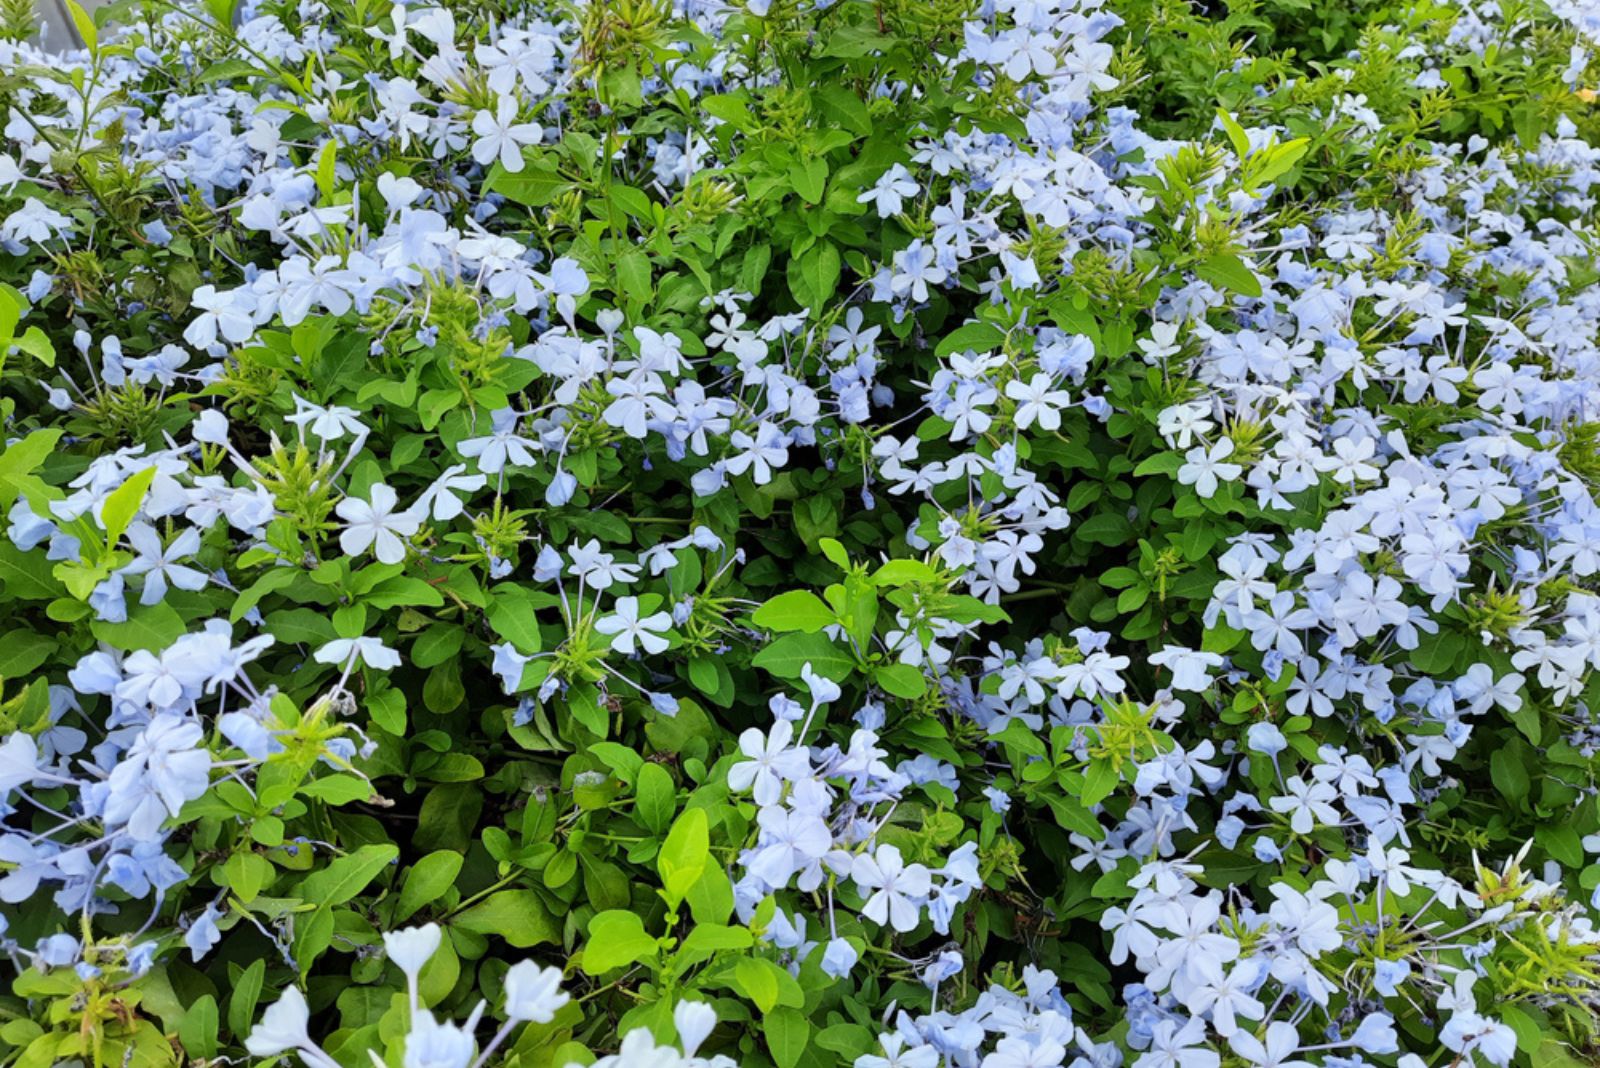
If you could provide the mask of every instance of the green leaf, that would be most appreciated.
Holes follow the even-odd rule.
[[[724,924],[732,914],[735,904],[731,881],[721,867],[715,864],[708,864],[699,880],[695,883],[687,897],[691,914],[697,923]]]
[[[53,345],[46,334],[37,326],[30,326],[15,344],[18,350],[30,354],[48,367],[56,367],[56,354]]]
[[[1527,797],[1530,789],[1530,781],[1519,750],[1505,747],[1496,749],[1491,756],[1491,778],[1497,790],[1508,800],[1521,801]]]
[[[631,911],[610,910],[598,914],[590,921],[587,941],[583,946],[580,965],[587,974],[596,976],[634,963],[657,952],[659,942],[645,932],[641,918]]]
[[[927,691],[927,682],[921,670],[915,666],[899,663],[880,665],[873,670],[873,678],[884,691],[892,695],[910,700],[922,697]]]
[[[1307,152],[1310,146],[1307,138],[1302,137],[1274,146],[1259,156],[1260,162],[1252,171],[1249,177],[1252,185],[1262,185],[1274,181],[1290,170]]]
[[[352,853],[334,860],[327,868],[312,873],[301,882],[296,892],[302,900],[316,904],[322,909],[350,901],[399,856],[399,847],[392,844],[362,846]]]
[[[108,546],[115,546],[137,513],[156,474],[156,467],[152,465],[136,472],[106,498],[101,509],[101,522],[106,532],[106,542]]]
[[[613,184],[607,189],[611,200],[627,214],[648,224],[653,223],[654,211],[653,203],[647,194],[640,190],[631,186]]]
[[[904,559],[886,561],[872,575],[872,582],[878,586],[902,586],[922,582],[935,582],[939,574],[932,566],[919,560]]]
[[[1126,518],[1122,515],[1111,512],[1100,512],[1091,516],[1082,523],[1071,529],[1076,536],[1088,541],[1109,546],[1126,545],[1133,534],[1133,528]]]
[[[269,884],[275,873],[273,865],[263,857],[251,852],[236,852],[229,857],[223,867],[227,885],[242,903],[249,904],[257,897],[263,887]]]
[[[7,285],[0,284],[0,364],[8,353],[15,336],[15,329],[19,323],[23,306],[20,296],[15,289]]]
[[[709,826],[705,810],[700,808],[687,809],[674,823],[657,857],[657,868],[663,882],[663,891],[670,905],[675,909],[699,879],[709,860]]]
[[[403,691],[393,687],[369,690],[365,702],[365,706],[375,725],[391,734],[399,736],[404,734],[406,725],[406,703]]]
[[[317,959],[332,943],[336,922],[330,908],[317,908],[308,915],[297,918],[294,937],[291,948],[293,959],[298,963],[302,979],[309,974]]]
[[[14,630],[0,637],[0,679],[19,679],[31,673],[47,660],[56,647],[56,640],[45,634],[29,630]]]
[[[206,0],[205,7],[221,27],[229,28],[233,25],[237,0]]]
[[[635,815],[639,822],[653,834],[660,834],[670,825],[676,806],[676,789],[670,773],[658,764],[646,762],[639,770],[635,785]]]
[[[609,727],[609,714],[606,707],[600,703],[598,693],[592,684],[583,683],[574,686],[569,690],[566,708],[576,722],[602,739],[607,735]]]
[[[709,655],[698,655],[689,661],[688,670],[690,680],[695,687],[703,693],[713,697],[721,691],[727,668],[720,658]]]
[[[941,357],[969,351],[976,352],[991,351],[1003,344],[1006,334],[999,328],[987,322],[971,322],[958,327],[940,341],[936,347],[935,354]]]
[[[788,260],[787,275],[790,291],[802,306],[817,309],[833,297],[840,276],[841,262],[837,247],[827,240],[818,242],[800,257]]]
[[[1064,795],[1050,794],[1045,797],[1059,825],[1066,830],[1075,831],[1097,841],[1104,839],[1104,830],[1095,817],[1077,799]]]
[[[1133,474],[1138,477],[1154,474],[1159,474],[1175,476],[1177,472],[1184,462],[1181,454],[1176,452],[1161,452],[1149,457],[1142,461],[1135,467]]]
[[[1573,1048],[1555,1039],[1547,1039],[1538,1048],[1537,1055],[1531,1058],[1530,1063],[1540,1068],[1586,1068],[1586,1062],[1576,1059],[1571,1052]],[[1499,1007],[1504,1008],[1506,1003],[1502,1002]],[[1519,1047],[1522,1038],[1519,1033]]]
[[[514,947],[527,948],[540,944],[560,942],[563,927],[533,890],[503,890],[493,894],[483,901],[457,914],[450,922],[452,926],[476,933],[501,938]]]
[[[315,172],[316,183],[325,200],[332,200],[338,190],[337,179],[338,140],[330,137],[323,145],[317,157]]]
[[[771,259],[771,246],[765,243],[754,244],[746,250],[742,258],[739,274],[739,283],[743,289],[755,293],[759,293]]]
[[[266,630],[279,640],[294,644],[320,645],[333,640],[337,637],[329,616],[307,608],[297,608],[277,611],[267,614],[264,621]]]
[[[438,850],[424,856],[409,868],[404,878],[393,920],[397,924],[406,921],[428,903],[437,901],[452,887],[464,861],[463,855],[451,850]]]
[[[773,1010],[763,1018],[762,1027],[770,1051],[778,1068],[794,1068],[805,1050],[809,1037],[810,1025],[807,1019],[796,1009],[784,1007]]]
[[[703,959],[715,952],[748,948],[753,944],[753,936],[748,928],[711,923],[701,923],[694,927],[684,941],[680,951]]]
[[[842,586],[832,586],[826,592],[830,602],[836,609],[840,619],[858,649],[870,649],[879,607],[876,586],[862,574],[852,574],[847,576]]]
[[[1100,759],[1091,761],[1084,774],[1085,783],[1080,798],[1083,805],[1091,807],[1098,804],[1110,795],[1121,780],[1119,775],[1109,760]]]
[[[3,585],[6,597],[15,600],[45,601],[61,596],[63,589],[45,565],[45,554],[42,549],[36,552],[24,552],[8,541],[0,543],[0,581]]]
[[[820,55],[844,58],[858,58],[877,53],[886,53],[900,43],[899,38],[874,32],[862,26],[852,26],[837,29],[828,36]]]
[[[572,184],[559,174],[555,164],[543,158],[533,148],[524,152],[524,168],[515,174],[507,171],[497,162],[493,167],[484,184],[485,192],[496,192],[517,203],[531,207],[546,206]]]
[[[1263,295],[1259,279],[1240,257],[1232,253],[1225,252],[1214,254],[1196,265],[1195,272],[1200,278],[1217,287],[1254,298]]]
[[[76,0],[66,0],[68,10],[74,25],[86,49],[92,54],[98,53],[98,33],[94,21]]]
[[[1238,159],[1242,162],[1250,153],[1250,144],[1248,135],[1239,123],[1224,109],[1218,108],[1216,114],[1218,119],[1224,129]]]
[[[1421,636],[1416,648],[1411,651],[1409,658],[1412,664],[1421,671],[1431,675],[1441,675],[1450,672],[1461,653],[1467,649],[1467,640],[1457,631],[1442,628],[1438,633]]]
[[[1116,567],[1108,570],[1100,576],[1100,584],[1112,589],[1122,589],[1143,583],[1143,578],[1135,569],[1127,567]]]
[[[61,497],[60,491],[48,486],[33,474],[54,451],[62,434],[61,430],[52,428],[33,432],[8,447],[0,456],[0,506],[8,507],[19,496],[26,497],[36,514],[45,515],[46,500]]]
[[[158,652],[170,645],[187,630],[184,621],[166,601],[149,606],[137,605],[130,607],[127,620],[119,623],[108,623],[97,619],[90,622],[90,630],[97,640],[126,651],[142,649]]]
[[[652,294],[652,280],[649,260],[644,254],[636,249],[631,249],[618,256],[616,270],[620,294],[640,304],[647,302]]]
[[[838,1023],[821,1029],[817,1034],[814,1041],[819,1048],[843,1055],[842,1063],[853,1063],[856,1056],[875,1048],[876,1040],[874,1032],[859,1024],[849,1023]]]
[[[206,1060],[214,1056],[218,1049],[218,1036],[219,1014],[216,998],[208,992],[196,999],[188,1008],[179,1026],[179,1038],[185,1052],[191,1060]]]
[[[868,137],[874,129],[867,106],[849,87],[831,83],[813,90],[812,101],[818,113],[832,125]]]
[[[743,99],[731,94],[715,94],[701,98],[700,107],[707,113],[730,124],[744,132],[753,132],[761,128],[760,124],[752,114]]]
[[[776,639],[752,658],[752,666],[762,668],[778,678],[787,679],[799,679],[803,667],[809,663],[814,671],[834,681],[841,681],[849,676],[855,667],[855,659],[823,634],[792,633]]]
[[[1516,1036],[1516,1043],[1518,1050],[1530,1056],[1538,1052],[1544,1041],[1542,1030],[1536,1021],[1524,1010],[1512,1002],[1502,1001],[1495,1006],[1495,1012],[1504,1024],[1512,1029]],[[1537,1058],[1533,1063],[1542,1065],[1546,1062]]]
[[[255,1018],[255,1012],[263,985],[266,961],[262,958],[257,958],[244,970],[235,983],[229,1002],[228,1015],[229,1030],[235,1035],[247,1035],[252,1026]]]
[[[343,805],[358,800],[365,800],[373,796],[373,789],[368,781],[356,775],[346,774],[332,774],[312,781],[303,785],[298,792],[303,796],[314,797],[335,806]]]
[[[842,570],[848,571],[850,566],[848,555],[844,547],[837,539],[830,537],[819,538],[818,547],[826,559]]]
[[[1539,705],[1525,699],[1522,705],[1517,711],[1504,713],[1531,744],[1538,746],[1541,742],[1543,733],[1543,717]]]
[[[273,78],[270,73],[245,60],[234,58],[228,58],[209,65],[196,80],[198,84],[209,84],[213,82],[252,77],[265,78]]]
[[[758,958],[744,957],[739,960],[735,967],[735,979],[746,996],[750,998],[763,1013],[770,1013],[776,1005],[778,996],[778,984],[776,979],[765,966],[766,962]]]
[[[786,969],[769,959],[758,957],[744,957],[735,967],[735,982],[763,1013],[770,1013],[775,1005],[798,1009],[805,1004],[805,995],[799,985]]]
[[[409,658],[412,664],[419,668],[432,668],[459,655],[466,634],[459,625],[440,623],[429,627],[420,634],[412,646]],[[354,636],[359,636],[361,632],[359,628]]]
[[[752,622],[759,627],[782,632],[793,631],[813,633],[838,622],[836,615],[820,598],[806,590],[793,590],[772,598],[758,608],[752,615]]]
[[[361,600],[371,608],[383,609],[406,606],[437,607],[443,605],[444,599],[439,590],[422,579],[405,576],[398,576],[386,580],[373,587]]]
[[[1535,826],[1535,839],[1538,845],[1564,866],[1575,870],[1584,867],[1585,854],[1582,845],[1582,837],[1571,823],[1556,823],[1552,821],[1545,821]]]
[[[265,597],[294,583],[301,572],[293,567],[273,567],[268,570],[253,584],[241,592],[235,600],[229,614],[230,622],[236,623],[241,619]]]
[[[639,770],[643,764],[643,759],[632,749],[618,743],[601,741],[588,746],[590,754],[601,760],[612,772],[614,776],[625,784],[632,785]]]
[[[828,169],[827,162],[821,158],[794,162],[788,169],[788,176],[794,189],[807,203],[814,204],[820,203],[824,195]]]

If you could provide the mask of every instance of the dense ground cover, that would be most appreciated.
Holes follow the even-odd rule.
[[[1600,12],[1583,3],[1179,3],[1172,0],[636,0],[411,4],[125,0],[79,22],[86,50],[54,55],[31,45],[28,4],[0,4],[0,415],[0,572],[1,1062],[30,1068],[298,1061],[314,1068],[724,1064],[874,1068],[1421,1068],[1592,1064],[1600,999],[1600,672],[1600,271],[1595,268]]]

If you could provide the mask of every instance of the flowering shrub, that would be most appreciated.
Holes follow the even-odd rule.
[[[1600,420],[1600,126],[1592,109],[1600,15],[1579,0],[1318,5],[1271,0],[1222,12],[1153,0],[615,0],[476,4],[124,0],[77,20],[84,50],[32,46],[28,4],[1,4],[0,539],[0,943],[9,957],[0,1062],[26,1068],[267,1062],[417,1068],[717,1065],[883,1068],[1571,1068],[1600,1054]]]

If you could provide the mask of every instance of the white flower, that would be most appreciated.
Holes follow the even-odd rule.
[[[436,952],[441,944],[442,932],[437,924],[431,923],[420,927],[412,927],[384,933],[383,938],[386,951],[390,959],[406,976],[409,983],[414,983],[418,974]]]
[[[196,418],[191,431],[194,440],[203,444],[224,445],[227,440],[229,421],[223,413],[215,409],[204,409]]]
[[[570,999],[561,989],[562,971],[553,967],[541,967],[533,961],[523,961],[514,965],[507,971],[504,981],[505,1013],[509,1019],[547,1024]]]
[[[345,664],[351,662],[354,657],[358,657],[368,666],[378,670],[390,670],[400,665],[401,660],[398,652],[388,647],[377,637],[363,637],[354,639],[338,639],[321,646],[314,657],[317,662],[327,664]]]
[[[326,442],[338,441],[348,434],[362,441],[368,436],[368,430],[360,421],[359,417],[361,413],[351,408],[340,406],[320,407],[294,394],[293,399],[297,409],[295,413],[285,417],[285,421],[304,428],[308,426],[312,434]]]
[[[1180,484],[1194,486],[1199,497],[1208,498],[1216,493],[1220,481],[1231,481],[1239,476],[1243,469],[1241,465],[1223,462],[1234,450],[1234,444],[1230,438],[1224,438],[1208,449],[1202,446],[1191,449],[1185,454],[1185,462],[1178,470],[1177,477]]]
[[[704,1002],[681,1001],[674,1007],[673,1016],[675,1028],[678,1034],[679,1044],[685,1057],[693,1057],[699,1046],[717,1025],[716,1010]]]
[[[1269,805],[1273,811],[1290,815],[1291,829],[1298,834],[1308,834],[1319,824],[1327,826],[1337,825],[1339,821],[1337,810],[1331,804],[1338,796],[1336,789],[1331,785],[1318,781],[1307,782],[1301,776],[1291,776],[1285,783],[1286,793],[1269,799]]]
[[[18,729],[0,744],[0,798],[8,797],[12,791],[32,781],[38,774],[39,752],[34,736]]]
[[[1229,1039],[1235,1052],[1252,1064],[1264,1068],[1310,1068],[1309,1062],[1289,1059],[1301,1047],[1297,1029],[1291,1023],[1275,1021],[1268,1025],[1264,1041],[1245,1031],[1237,1031]]]
[[[522,146],[540,143],[543,137],[543,129],[538,123],[516,123],[519,107],[517,100],[510,96],[500,96],[494,114],[485,109],[478,111],[473,119],[472,128],[478,139],[473,143],[472,156],[477,162],[486,166],[498,159],[506,172],[519,173],[524,165]]]
[[[184,340],[197,349],[205,349],[215,343],[219,334],[229,342],[239,344],[250,338],[255,331],[255,322],[251,313],[255,300],[248,292],[239,289],[219,294],[213,285],[205,285],[197,288],[191,295],[191,305],[202,312],[184,329]]]
[[[1015,424],[1019,430],[1027,430],[1036,420],[1042,430],[1055,431],[1060,428],[1061,422],[1059,411],[1070,403],[1070,396],[1066,391],[1053,389],[1054,379],[1046,373],[1038,372],[1025,384],[1019,380],[1014,380],[1007,384],[1005,391],[1006,396],[1019,402],[1015,414]]]
[[[1142,359],[1148,364],[1155,365],[1179,352],[1182,346],[1176,341],[1180,323],[1157,321],[1151,325],[1151,338],[1137,341],[1137,346],[1143,354]]]
[[[1220,1055],[1205,1046],[1205,1028],[1202,1021],[1192,1017],[1180,1026],[1176,1019],[1160,1019],[1153,1025],[1149,1051],[1142,1054],[1133,1064],[1133,1068],[1218,1068],[1221,1062]]]
[[[0,238],[16,241],[28,241],[34,243],[42,243],[50,239],[52,235],[70,228],[71,221],[67,216],[55,211],[36,198],[26,197],[23,207],[9,215],[0,225]]]
[[[460,1026],[448,1021],[439,1023],[427,1009],[412,1013],[411,1029],[405,1041],[403,1068],[467,1068],[473,1059],[477,1047],[472,1032],[481,1011],[481,1005],[469,1018],[467,1026]]]
[[[628,655],[635,652],[635,640],[649,653],[660,653],[668,648],[669,642],[659,634],[669,631],[672,625],[671,615],[662,611],[641,619],[638,598],[634,596],[624,596],[617,599],[614,605],[615,614],[601,619],[594,626],[603,635],[613,635],[610,645],[612,650]]]
[[[341,500],[335,509],[337,514],[347,522],[347,527],[340,535],[340,545],[346,555],[357,556],[375,545],[374,554],[380,562],[391,564],[401,563],[405,558],[406,550],[402,538],[415,534],[420,526],[420,518],[408,511],[396,512],[397,496],[394,490],[383,483],[375,483],[370,490],[370,503],[349,496]]]
[[[245,1041],[247,1051],[257,1057],[272,1057],[292,1049],[306,1048],[312,1045],[308,1034],[309,1010],[303,995],[296,987],[288,986],[277,1002],[265,1012],[260,1023],[253,1028]]]
[[[788,438],[771,422],[763,421],[758,424],[756,436],[752,438],[742,431],[734,431],[730,437],[730,443],[740,451],[727,459],[727,470],[734,475],[739,475],[750,469],[756,485],[763,485],[771,481],[773,467],[781,467],[788,462]]]
[[[435,521],[446,522],[460,516],[466,508],[463,500],[455,495],[459,492],[467,494],[482,489],[488,482],[483,474],[466,474],[466,465],[456,464],[446,469],[425,492],[418,503],[417,511],[426,514],[431,514]]]
[[[904,1036],[897,1031],[880,1035],[878,1039],[883,1055],[863,1054],[855,1059],[853,1068],[936,1068],[941,1059],[938,1049],[931,1045],[922,1045],[906,1048]]]
[[[906,866],[897,847],[890,845],[879,845],[875,855],[858,854],[852,862],[851,877],[861,889],[872,891],[862,910],[862,915],[881,925],[887,923],[901,933],[908,932],[917,926],[920,909],[931,887],[930,872],[924,865],[914,863]]]
[[[1188,449],[1192,444],[1196,435],[1204,435],[1214,426],[1207,416],[1208,407],[1203,401],[1170,406],[1162,411],[1158,420],[1158,430],[1170,447]]]
[[[385,33],[381,26],[366,28],[367,34],[380,41],[387,43],[391,62],[399,61],[406,53],[407,10],[403,4],[397,3],[391,7],[391,19],[394,29],[392,33]]]
[[[26,176],[12,155],[8,153],[0,153],[0,193],[9,194],[19,182],[25,180]]]
[[[1209,669],[1222,666],[1225,661],[1220,654],[1192,650],[1178,646],[1166,645],[1161,651],[1150,656],[1148,661],[1155,666],[1168,668],[1173,674],[1171,685],[1173,689],[1191,692],[1201,692],[1210,685]]]
[[[753,797],[758,805],[765,806],[775,803],[782,795],[783,780],[803,777],[810,769],[809,755],[803,750],[790,747],[794,734],[794,724],[788,720],[778,720],[766,734],[754,727],[746,729],[739,737],[740,752],[748,759],[735,764],[728,771],[729,790],[740,792],[753,789]]]
[[[904,198],[916,196],[920,188],[904,165],[897,163],[879,178],[872,188],[858,195],[857,203],[874,205],[880,218],[888,218],[901,212]]]

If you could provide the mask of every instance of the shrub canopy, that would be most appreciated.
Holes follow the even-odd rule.
[[[1588,3],[1267,0],[1206,9],[1166,0],[496,0],[475,4],[123,0],[77,22],[86,48],[61,54],[28,44],[31,10],[0,3],[0,511],[0,946],[9,956],[0,1063],[25,1068],[299,1061],[312,1068],[764,1066],[779,1068],[1562,1068],[1593,1062],[1600,991],[1600,722],[1600,269],[1600,127],[1593,110],[1600,17]]]

